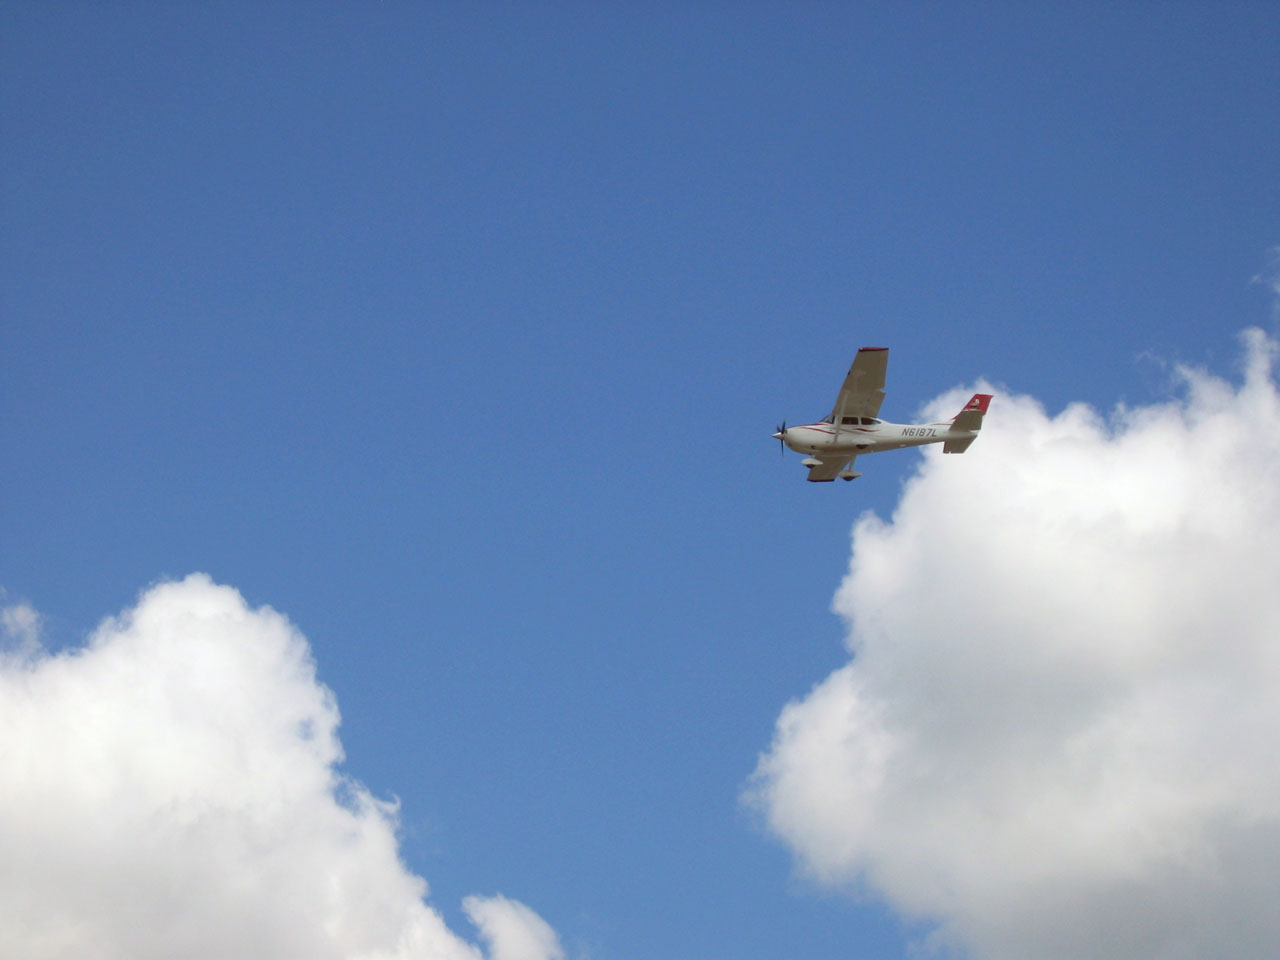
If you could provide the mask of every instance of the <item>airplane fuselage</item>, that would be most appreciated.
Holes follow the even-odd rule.
[[[788,447],[799,453],[820,457],[827,455],[849,455],[856,456],[941,442],[966,440],[978,436],[976,431],[955,429],[950,421],[927,424],[896,424],[877,420],[871,423],[847,424],[836,425],[826,421],[808,425],[788,427],[781,438]],[[873,418],[857,418],[868,421]]]

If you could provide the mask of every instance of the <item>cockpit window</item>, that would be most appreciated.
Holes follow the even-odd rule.
[[[869,417],[864,417],[842,416],[840,421],[842,425],[861,425],[868,426],[881,424],[882,421]],[[834,425],[835,421],[834,413],[825,417],[819,422]]]

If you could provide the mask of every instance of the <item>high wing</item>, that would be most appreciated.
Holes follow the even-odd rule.
[[[881,347],[864,347],[859,350],[840,390],[832,415],[833,423],[840,424],[842,417],[877,417],[883,398],[888,355],[888,349]]]
[[[819,465],[810,467],[807,479],[812,482],[822,482],[833,481],[847,465],[851,469],[855,456],[836,456],[832,457],[816,458],[822,460]]]

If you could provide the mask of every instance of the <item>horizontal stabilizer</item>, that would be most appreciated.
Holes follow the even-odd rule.
[[[965,438],[945,441],[943,447],[943,453],[948,454],[957,453],[963,453],[974,441],[977,438],[971,436]]]

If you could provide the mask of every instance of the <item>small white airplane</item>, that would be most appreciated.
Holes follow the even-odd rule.
[[[976,439],[992,395],[975,394],[957,416],[948,421],[929,424],[893,424],[876,419],[883,399],[888,348],[864,347],[859,350],[840,390],[832,414],[815,424],[787,427],[785,421],[773,435],[780,443],[805,456],[802,464],[809,468],[808,481],[829,482],[837,477],[849,481],[862,475],[852,469],[858,455],[942,442],[944,453],[963,453]]]

